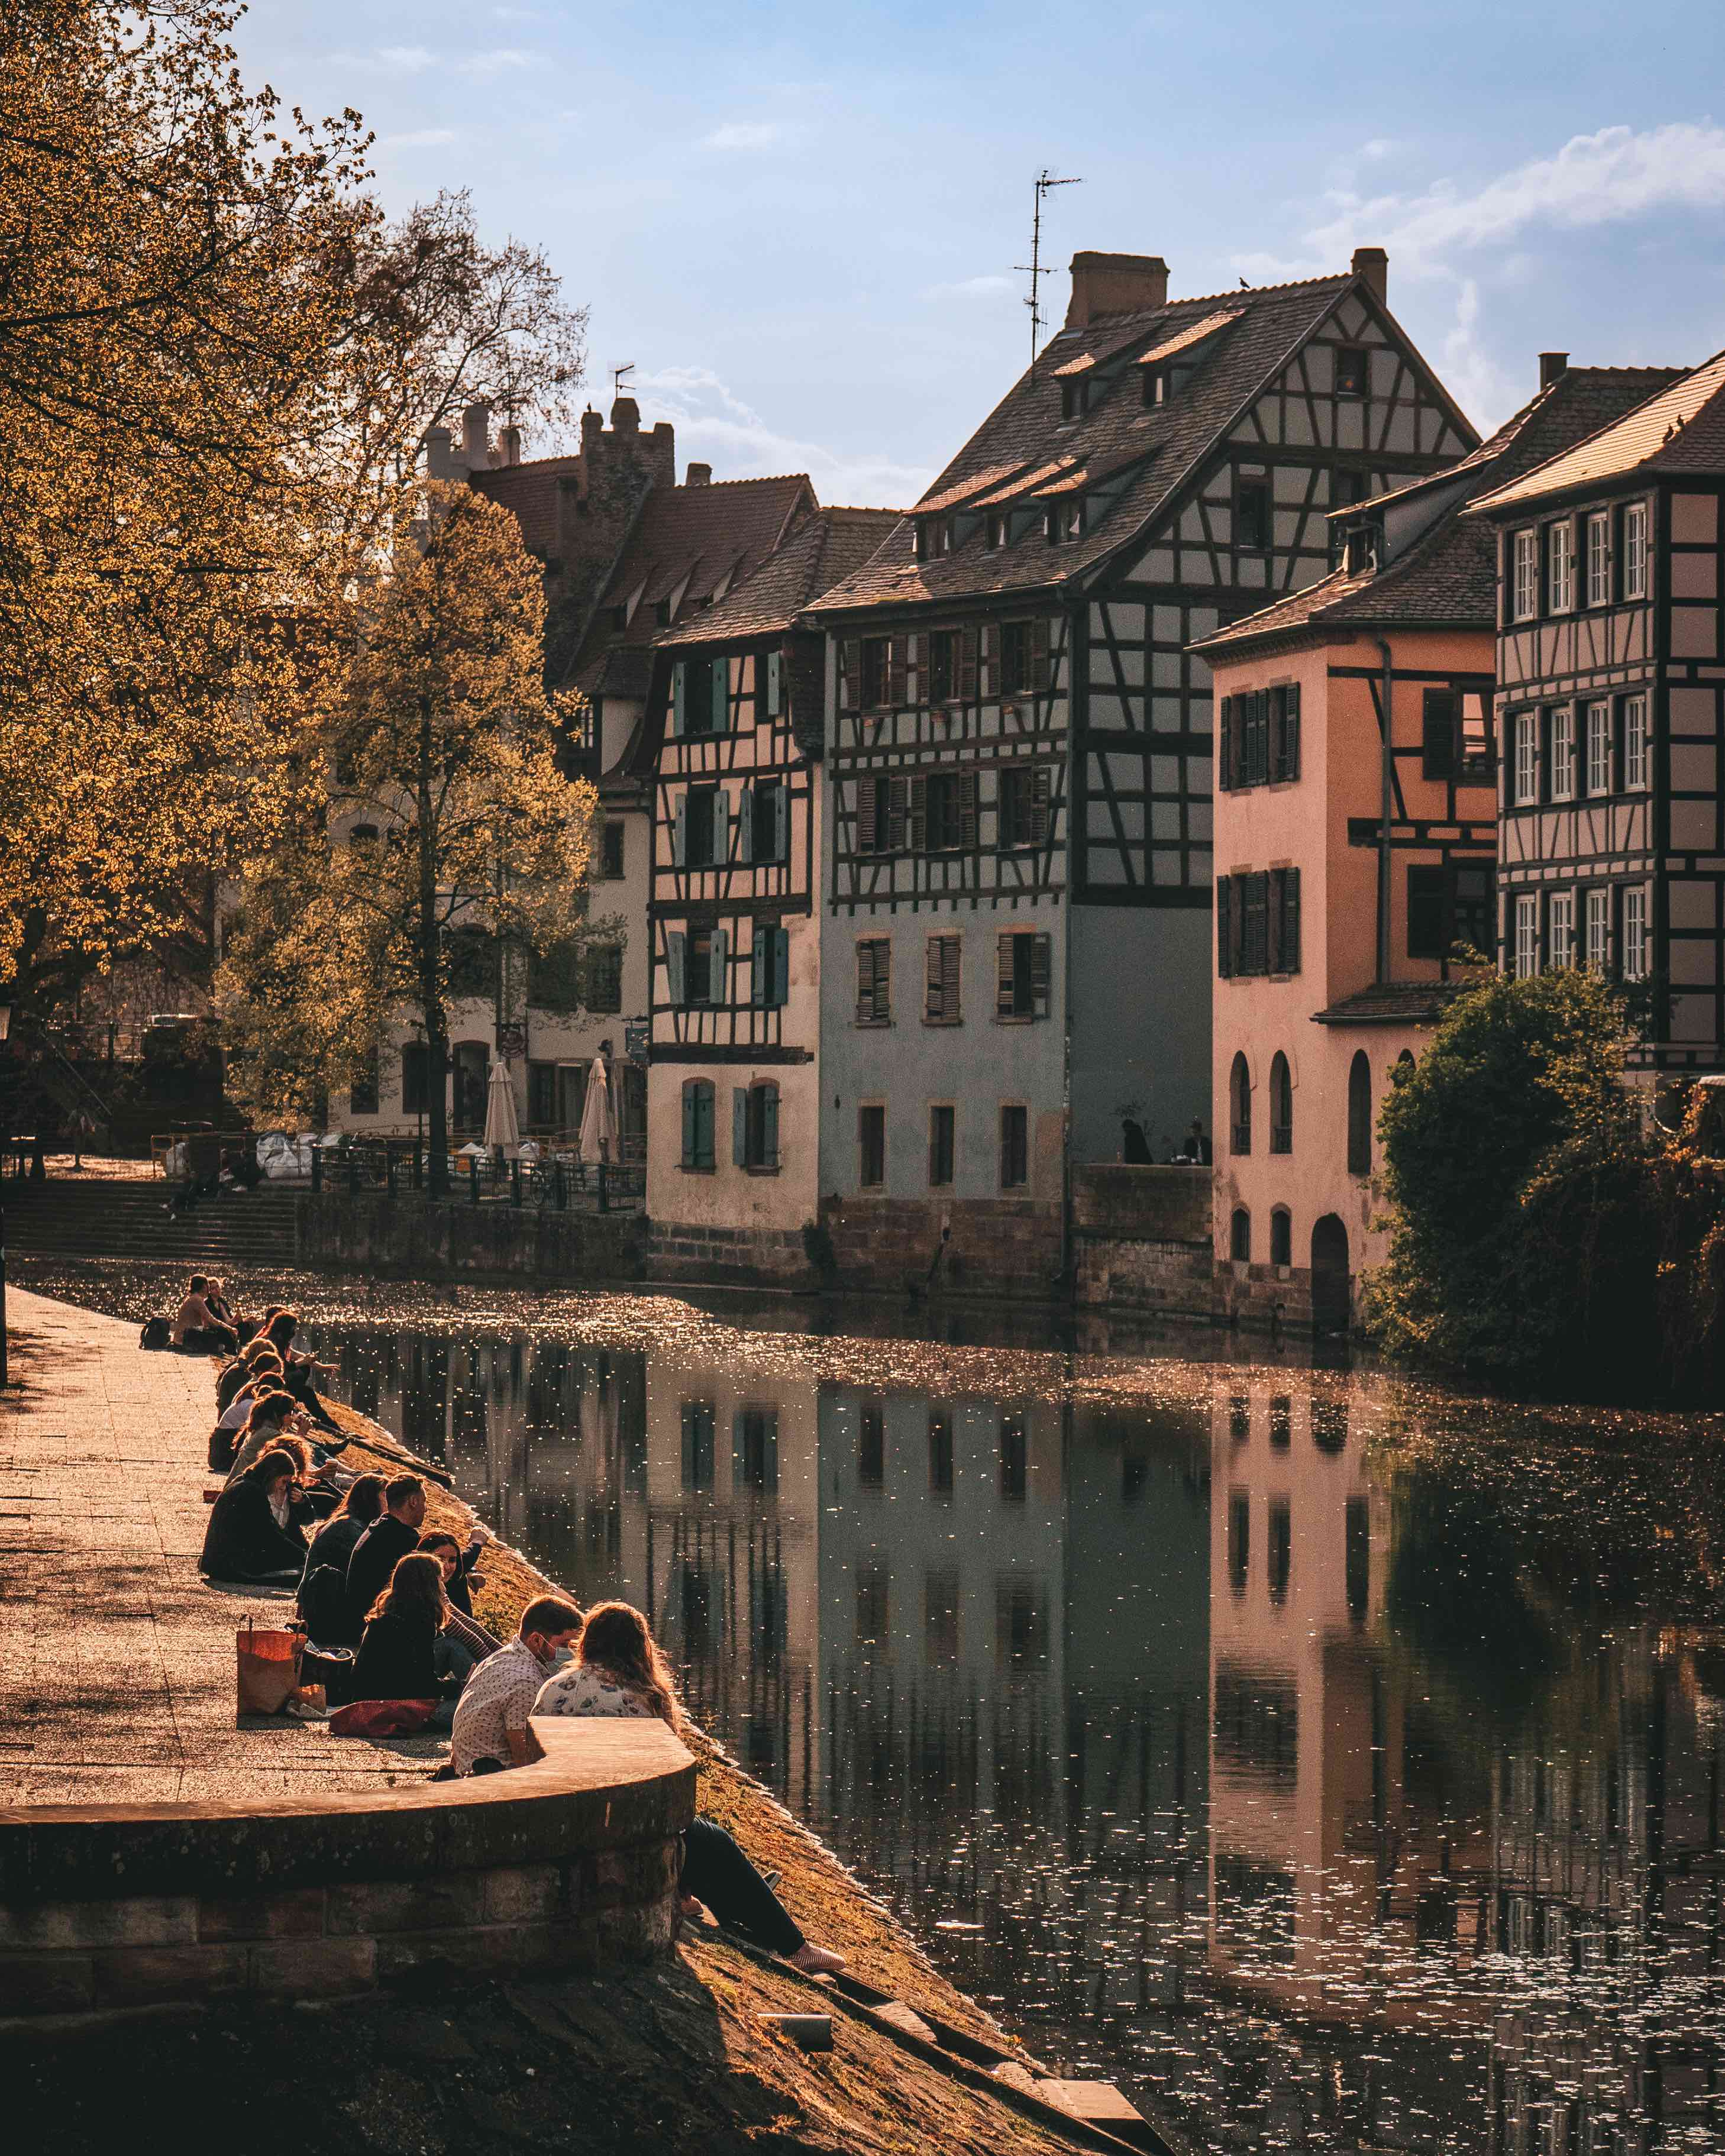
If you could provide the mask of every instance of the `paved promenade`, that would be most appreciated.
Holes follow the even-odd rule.
[[[8,1294],[14,1378],[24,1380],[0,1402],[0,1805],[242,1800],[262,1804],[321,1787],[363,1789],[426,1771],[427,1739],[398,1747],[332,1738],[322,1725],[284,1722],[236,1728],[234,1631],[250,1617],[273,1625],[292,1607],[285,1595],[212,1590],[196,1569],[208,1520],[206,1447],[213,1414],[213,1368],[207,1358],[140,1352],[136,1326],[13,1288]]]

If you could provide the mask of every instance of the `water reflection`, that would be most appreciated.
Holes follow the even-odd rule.
[[[1720,1830],[1725,1653],[1718,1640],[1717,1435],[1485,1409],[1357,1378],[1165,1363],[1095,1373],[1058,1358],[1003,1357],[994,1385],[938,1348],[880,1357],[881,1385],[857,1382],[868,1354],[764,1352],[761,1336],[599,1346],[536,1334],[414,1336],[352,1327],[334,1336],[349,1396],[439,1457],[491,1523],[586,1599],[621,1594],[649,1609],[701,1717],[896,1905],[947,1967],[1052,2057],[1113,2074],[1217,2146],[1511,2151],[1517,2156],[1720,2148],[1725,1955]]]

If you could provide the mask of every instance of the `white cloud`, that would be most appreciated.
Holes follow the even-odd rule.
[[[709,368],[670,367],[637,376],[630,385],[641,406],[644,425],[667,418],[676,426],[680,459],[692,454],[714,464],[718,480],[807,471],[822,502],[843,506],[906,506],[917,499],[935,476],[933,471],[894,463],[886,459],[852,456],[778,433]]]
[[[485,78],[530,65],[530,54],[516,48],[502,48],[468,54],[439,54],[422,45],[392,45],[377,49],[370,54],[339,53],[331,55],[333,64],[363,73],[416,75],[438,67]]]
[[[457,131],[450,129],[431,128],[384,136],[381,140],[380,147],[386,150],[407,150],[439,147],[453,143],[458,139]]]
[[[493,76],[507,71],[526,68],[530,63],[530,55],[518,49],[505,48],[457,58],[452,64],[461,72],[482,77]]]
[[[732,122],[722,124],[701,139],[701,147],[723,151],[753,151],[788,146],[803,132],[800,128],[778,121]]]
[[[928,289],[927,296],[933,298],[956,297],[989,298],[1015,292],[1019,288],[1012,278],[1000,274],[983,274],[964,280],[935,285]]]
[[[435,56],[429,49],[420,46],[390,46],[378,49],[374,57],[376,65],[392,72],[411,73],[423,72],[434,64]]]

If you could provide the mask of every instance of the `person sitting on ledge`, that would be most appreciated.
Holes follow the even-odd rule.
[[[172,1325],[171,1337],[173,1347],[196,1352],[210,1353],[223,1350],[231,1356],[238,1352],[239,1342],[236,1331],[221,1322],[209,1307],[205,1296],[208,1283],[205,1276],[193,1275]]]
[[[217,1402],[218,1412],[227,1409],[235,1393],[247,1383],[258,1358],[268,1356],[280,1366],[281,1359],[272,1342],[260,1330],[219,1372],[217,1382]]]
[[[352,1552],[363,1532],[382,1512],[385,1486],[382,1476],[362,1473],[350,1485],[337,1511],[317,1529],[311,1542],[298,1593],[299,1610],[313,1640],[322,1646],[357,1646],[361,1629],[351,1622],[347,1596],[347,1572]]]
[[[355,1663],[353,1685],[357,1700],[415,1700],[437,1702],[429,1727],[447,1732],[451,1727],[461,1686],[459,1679],[438,1676],[434,1656],[436,1639],[447,1621],[449,1606],[444,1592],[441,1569],[434,1556],[416,1553],[403,1558],[396,1565],[389,1584],[370,1609]]]
[[[222,1281],[212,1276],[208,1280],[204,1298],[208,1308],[217,1322],[231,1329],[238,1340],[244,1337],[244,1322],[226,1298]]]
[[[200,1571],[213,1582],[295,1586],[303,1571],[305,1554],[305,1536],[291,1517],[291,1496],[300,1465],[292,1452],[270,1449],[237,1481],[225,1486],[212,1510],[199,1563]]]
[[[417,1551],[426,1510],[425,1486],[418,1476],[402,1474],[385,1484],[383,1511],[357,1539],[348,1563],[347,1581],[348,1620],[354,1636],[357,1638],[372,1604],[389,1582],[401,1558]]]
[[[211,1433],[208,1446],[208,1464],[212,1471],[225,1472],[231,1469],[242,1431],[246,1428],[252,1409],[264,1394],[284,1392],[281,1363],[273,1354],[264,1354],[249,1366],[252,1374],[233,1390]]]
[[[443,1561],[445,1592],[452,1608],[470,1619],[473,1614],[470,1575],[490,1537],[484,1527],[477,1527],[464,1549],[457,1537],[444,1529],[427,1529],[421,1533],[418,1547],[439,1555]]]
[[[454,1717],[449,1770],[454,1777],[486,1774],[530,1763],[542,1754],[528,1726],[536,1698],[555,1667],[558,1656],[578,1639],[583,1621],[578,1607],[559,1596],[543,1596],[528,1604],[515,1636],[478,1666],[465,1687]]]
[[[283,1360],[285,1383],[319,1427],[340,1435],[340,1425],[329,1415],[316,1389],[316,1374],[321,1370],[333,1370],[334,1365],[318,1363],[311,1354],[295,1348],[292,1344],[299,1329],[299,1317],[290,1310],[277,1308],[267,1320],[262,1331]]]
[[[301,1438],[307,1424],[299,1404],[291,1394],[280,1389],[270,1389],[255,1394],[235,1440],[233,1465],[228,1478],[230,1482],[250,1468],[261,1452],[271,1445],[279,1434],[285,1431]]]
[[[436,1659],[439,1674],[466,1679],[477,1665],[498,1651],[503,1643],[473,1617],[468,1577],[464,1567],[471,1563],[488,1538],[482,1529],[477,1532],[465,1551],[455,1536],[444,1530],[432,1529],[421,1533],[418,1548],[439,1559],[449,1609],[449,1620],[439,1639]]]
[[[672,1677],[642,1613],[622,1602],[597,1604],[588,1611],[572,1667],[547,1681],[531,1709],[536,1715],[659,1717],[680,1735],[685,1726]],[[680,1887],[687,1915],[695,1903],[704,1903],[719,1922],[743,1933],[807,1973],[835,1973],[847,1964],[844,1954],[809,1943],[771,1888],[729,1833],[713,1821],[696,1817],[684,1834]]]

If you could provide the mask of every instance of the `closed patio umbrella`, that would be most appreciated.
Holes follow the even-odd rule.
[[[617,1158],[617,1131],[611,1101],[608,1065],[603,1053],[596,1054],[589,1068],[578,1147],[583,1160],[588,1162],[614,1162]]]
[[[487,1149],[501,1149],[512,1158],[519,1144],[519,1127],[514,1096],[507,1065],[501,1060],[494,1060],[490,1066],[484,1142]]]

